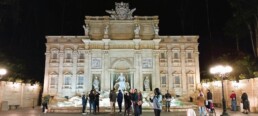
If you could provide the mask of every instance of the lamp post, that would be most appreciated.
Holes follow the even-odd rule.
[[[225,66],[219,65],[214,67],[213,66],[210,70],[210,73],[220,77],[221,78],[222,88],[222,99],[223,111],[221,115],[222,116],[228,116],[228,113],[226,111],[226,102],[224,96],[224,89],[223,80],[225,76],[226,78],[231,71],[232,71],[232,67],[228,66]]]
[[[2,79],[2,76],[6,74],[7,72],[7,70],[5,69],[0,69],[0,79]]]

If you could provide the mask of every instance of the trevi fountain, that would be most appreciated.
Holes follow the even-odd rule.
[[[132,16],[136,8],[130,9],[128,3],[120,3],[115,3],[115,9],[105,11],[111,16],[85,16],[85,25],[81,26],[84,31],[84,35],[78,36],[46,36],[46,53],[43,95],[50,95],[51,99],[49,105],[50,109],[66,108],[67,111],[73,107],[81,107],[81,94],[88,94],[90,90],[94,89],[100,93],[100,107],[109,107],[109,91],[112,89],[126,91],[135,88],[141,91],[143,95],[143,107],[147,108],[151,108],[152,106],[148,99],[153,96],[153,92],[154,88],[160,88],[163,95],[168,91],[175,97],[171,102],[171,106],[182,106],[188,99],[196,91],[200,84],[199,60],[198,41],[199,36],[194,35],[190,36],[183,36],[159,35],[159,21],[158,16]]]

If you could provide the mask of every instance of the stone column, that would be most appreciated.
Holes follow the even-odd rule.
[[[186,54],[185,51],[182,51],[181,54],[181,75],[182,73],[181,77],[182,75],[181,80],[181,85],[182,93],[183,95],[186,91],[187,93],[187,87],[186,80],[187,82],[186,76],[186,72],[185,67],[186,69],[186,62],[185,64],[186,61],[185,56],[186,58]],[[183,50],[183,47],[182,48]]]
[[[85,50],[85,54],[84,69],[85,83],[84,85],[86,93],[87,92],[88,92],[91,90],[90,79],[91,81],[90,77],[91,74],[90,71],[91,62],[90,64],[91,59],[90,50]]]
[[[168,80],[167,85],[168,83],[168,89],[169,91],[173,88],[172,83],[173,85],[173,81],[172,72],[173,74],[172,69],[172,60],[171,62],[172,55],[172,51],[170,50],[167,51],[167,55],[168,69],[168,75],[167,76]]]
[[[92,74],[92,64],[91,66],[92,62],[91,59],[92,61],[92,56],[93,52],[91,51],[90,50],[89,57],[89,68],[88,75],[89,73],[88,78],[89,76],[88,80],[89,78],[89,83],[88,87],[90,91],[92,88],[92,83],[93,79]]]
[[[110,87],[110,74],[108,70],[109,70],[110,64],[109,52],[110,51],[107,50],[103,51],[102,56],[102,61],[103,67],[101,68],[105,70],[102,70],[102,74],[101,77],[102,75],[101,82],[101,90],[108,90],[112,89]]]
[[[130,87],[133,88],[134,88],[134,73],[132,72],[130,72]]]
[[[73,62],[72,68],[73,66],[72,71],[72,82],[71,85],[72,83],[71,87],[72,85],[71,94],[72,96],[75,95],[77,87],[76,88],[77,82],[77,66],[78,52],[76,51],[73,52],[73,56],[72,59],[73,57],[72,61],[73,59],[72,64]]]
[[[141,72],[140,70],[142,69],[141,62],[141,54],[140,50],[135,50],[134,59],[134,65],[136,70],[133,77],[134,77],[132,83],[133,87],[130,88],[135,88],[139,86],[136,86],[136,83],[139,83],[137,81],[139,80],[136,80],[140,78],[142,73]],[[141,90],[143,88],[137,88]]]
[[[44,79],[44,83],[43,94],[45,94],[49,93],[49,89],[48,91],[49,87],[49,70],[50,56],[51,54],[48,52],[46,52],[45,55],[46,56],[45,63],[45,70]]]
[[[61,98],[62,94],[63,80],[63,64],[64,60],[63,62],[64,58],[64,52],[62,51],[60,51],[59,56],[59,69],[58,76],[59,74],[58,79],[58,91],[57,89],[58,96],[60,96]]]
[[[152,77],[152,81],[154,85],[152,85],[152,89],[156,88],[156,87],[160,88],[161,87],[160,84],[160,79],[161,81],[160,77],[160,73],[159,58],[159,51],[155,51],[157,50],[153,51],[154,52],[153,55],[153,60],[155,60],[154,67],[154,77]]]
[[[195,70],[196,68],[195,73],[195,86],[198,84],[200,84],[200,75],[199,62],[199,52],[197,51],[194,52],[195,64]]]

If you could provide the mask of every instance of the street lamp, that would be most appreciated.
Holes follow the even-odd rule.
[[[213,66],[210,70],[210,73],[220,77],[221,78],[222,88],[222,99],[223,111],[221,115],[222,116],[228,116],[227,112],[226,111],[226,102],[224,96],[224,89],[223,80],[225,76],[226,78],[231,71],[232,71],[232,67],[228,66],[225,66],[219,65],[214,67]]]
[[[0,79],[2,79],[2,76],[6,74],[7,72],[7,70],[5,69],[0,69]]]

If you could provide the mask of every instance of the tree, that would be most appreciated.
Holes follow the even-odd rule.
[[[258,64],[257,59],[254,58],[249,55],[242,52],[233,52],[225,54],[218,58],[218,62],[216,63],[223,64],[227,64],[233,67],[233,72],[231,72],[229,79],[232,80],[238,80],[242,78],[252,78],[256,77],[254,75],[255,70],[257,70],[258,69],[257,62]]]
[[[20,79],[22,80],[26,80],[28,77],[25,72],[26,72],[26,68],[24,67],[26,67],[22,61],[20,60],[15,59],[17,58],[12,58],[7,56],[4,54],[0,52],[0,59],[1,59],[0,63],[0,67],[6,68],[8,72],[5,76],[6,77],[2,79],[4,80],[11,81],[15,81]]]
[[[236,40],[238,45],[238,39],[243,38],[245,39],[248,34],[252,45],[253,54],[256,58],[257,57],[258,51],[258,22],[257,18],[258,14],[258,1],[256,0],[228,0],[232,9],[233,14],[231,20],[229,20],[227,25],[225,29],[226,29],[229,34],[227,34],[237,39]]]

